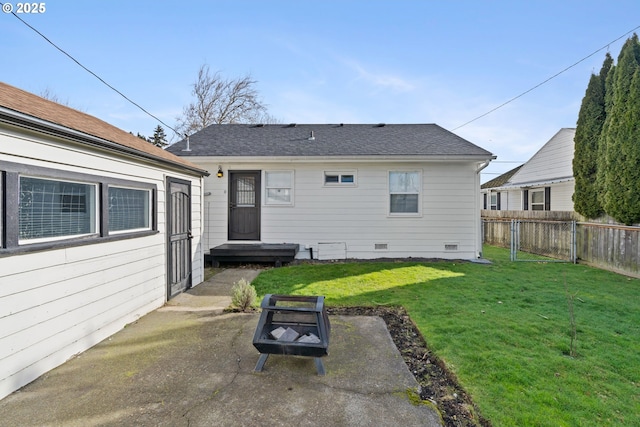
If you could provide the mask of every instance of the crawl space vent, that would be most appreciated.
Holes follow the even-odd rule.
[[[456,243],[445,243],[444,247],[445,251],[457,251],[458,249],[458,244]]]
[[[375,243],[374,245],[374,249],[377,250],[388,250],[388,244],[386,243]]]

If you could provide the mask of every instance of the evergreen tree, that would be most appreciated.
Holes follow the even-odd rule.
[[[149,138],[149,142],[158,147],[163,148],[168,145],[165,132],[162,126],[158,125],[155,129],[154,131],[153,138]]]
[[[612,104],[607,115],[603,137],[605,156],[604,160],[606,167],[604,171],[604,206],[606,213],[618,221],[627,224],[640,222],[640,74],[640,44],[635,33],[625,44],[621,51],[612,81],[613,85]]]
[[[576,132],[574,140],[575,144],[575,149],[573,161],[573,172],[575,179],[575,191],[573,196],[574,208],[577,212],[588,218],[597,218],[603,214],[603,209],[598,197],[597,179],[598,161],[598,144],[605,119],[605,82],[613,61],[612,57],[607,53],[599,75],[592,74],[581,107],[578,118]]]
[[[600,205],[604,210],[606,195],[605,177],[607,168],[606,157],[606,136],[608,133],[610,120],[607,120],[610,114],[613,104],[613,91],[616,65],[612,65],[605,79],[605,119],[598,143],[597,172],[596,181],[597,197]]]

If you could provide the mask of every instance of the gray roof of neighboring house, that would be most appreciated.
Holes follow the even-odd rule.
[[[168,151],[180,156],[253,157],[283,157],[392,156],[431,156],[476,157],[480,159],[486,159],[495,157],[491,153],[435,124],[275,124],[267,125],[224,124],[210,126],[194,134],[189,137],[190,151],[184,151],[186,147],[186,139],[167,148]]]

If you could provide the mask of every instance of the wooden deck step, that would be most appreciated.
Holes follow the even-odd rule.
[[[299,249],[299,245],[286,243],[275,244],[265,243],[226,243],[210,249],[210,253],[213,266],[218,266],[222,263],[273,263],[277,266],[293,261]]]

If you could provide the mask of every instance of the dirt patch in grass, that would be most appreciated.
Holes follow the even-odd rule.
[[[385,321],[391,336],[396,346],[402,355],[406,364],[418,382],[420,398],[435,403],[441,413],[446,426],[466,427],[471,426],[479,426],[488,427],[492,424],[480,415],[470,396],[460,386],[454,374],[448,370],[445,364],[428,349],[424,338],[403,307],[327,307],[328,314],[347,315],[358,315],[379,316]]]

